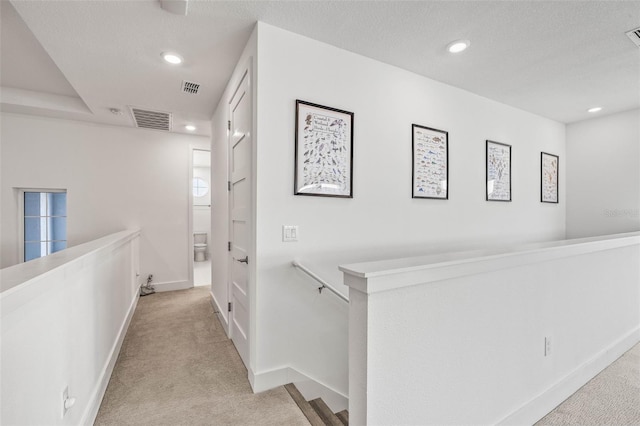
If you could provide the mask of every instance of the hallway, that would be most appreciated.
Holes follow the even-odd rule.
[[[280,387],[263,393],[253,394],[247,379],[247,372],[238,354],[214,315],[207,287],[196,287],[188,290],[158,293],[140,298],[94,425],[309,425],[308,421],[284,388]],[[535,425],[640,425],[640,381],[639,368],[640,344],[638,344]]]
[[[140,298],[139,302],[126,336],[96,420],[95,425],[288,425],[309,425],[308,421],[283,387],[254,395],[247,379],[247,372],[234,347],[214,315],[207,287],[196,287],[188,290],[158,293]]]

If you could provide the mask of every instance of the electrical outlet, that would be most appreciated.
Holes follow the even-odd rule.
[[[68,410],[72,408],[76,401],[77,400],[73,397],[69,397],[69,387],[67,386],[66,385],[62,392],[62,418],[64,418]]]
[[[66,401],[69,399],[69,389],[67,385],[63,390],[62,395],[62,417],[63,419],[65,415],[68,410]]]
[[[549,337],[545,337],[545,349],[544,353],[545,357],[550,356],[551,352],[551,338]]]

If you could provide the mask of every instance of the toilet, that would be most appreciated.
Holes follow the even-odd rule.
[[[206,260],[207,248],[207,233],[194,233],[194,261],[199,262]]]

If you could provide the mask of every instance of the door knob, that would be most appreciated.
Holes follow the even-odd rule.
[[[245,263],[248,264],[248,256],[244,256],[246,257],[243,259],[236,259],[237,261],[241,263]]]

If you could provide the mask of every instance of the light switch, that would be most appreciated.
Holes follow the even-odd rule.
[[[294,242],[298,240],[298,226],[296,225],[283,225],[282,241],[285,242]]]

